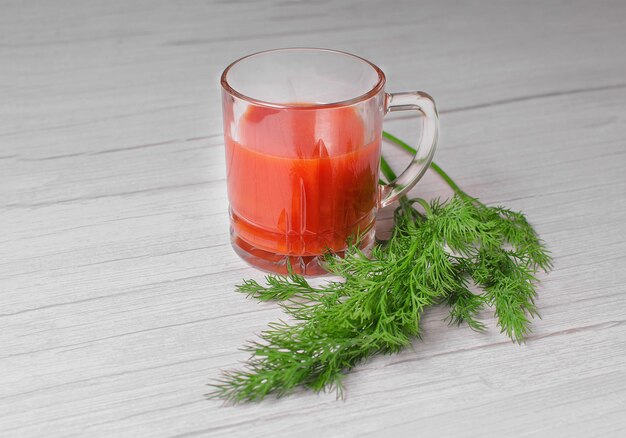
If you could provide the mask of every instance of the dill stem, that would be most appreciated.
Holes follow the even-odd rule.
[[[430,166],[449,186],[455,193],[467,198],[472,198],[466,194],[442,168],[434,162],[431,162]],[[399,146],[403,149],[412,154],[416,154],[416,150],[405,142],[391,134],[383,130],[383,137]],[[381,168],[387,179],[389,178],[386,168],[390,169],[388,162],[383,158],[380,160],[385,162],[384,166],[381,162]],[[392,171],[393,179],[395,179],[395,175]]]
[[[382,173],[387,180],[387,182],[390,182],[397,178],[395,174],[391,167],[384,157],[384,156],[381,155],[381,159],[380,168]]]
[[[449,186],[458,194],[465,197],[470,198],[470,196],[465,193],[451,178],[441,167],[434,162],[430,162],[430,166]]]
[[[424,209],[427,215],[430,215],[431,213],[431,209],[429,203],[422,198],[416,198],[415,201],[421,205]]]

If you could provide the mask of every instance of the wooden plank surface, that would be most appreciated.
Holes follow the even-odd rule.
[[[0,9],[0,435],[5,436],[491,436],[624,436],[626,431],[626,87],[626,4],[622,1],[487,2],[341,1],[74,2],[1,1]],[[337,402],[333,394],[298,393],[288,398],[232,408],[204,399],[207,381],[247,358],[238,348],[281,314],[275,304],[259,304],[233,292],[241,278],[262,278],[260,273],[246,266],[230,249],[218,77],[228,62],[256,50],[286,46],[321,46],[350,51],[372,60],[386,71],[390,91],[421,89],[433,94],[441,110],[442,135],[437,160],[470,194],[526,212],[555,255],[555,271],[542,279],[539,303],[542,316],[526,346],[514,346],[496,331],[491,314],[484,315],[491,328],[486,335],[444,325],[442,308],[426,314],[423,339],[403,354],[375,358],[346,377],[347,400]],[[414,190],[426,198],[450,194],[431,174]],[[386,126],[407,139],[415,135],[413,119],[397,119]],[[398,169],[408,157],[388,147],[385,151]]]

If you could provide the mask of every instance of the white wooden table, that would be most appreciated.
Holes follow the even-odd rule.
[[[0,395],[0,436],[55,436],[625,436],[626,427],[626,5],[623,1],[439,2],[324,1],[104,2],[78,0],[59,2],[0,1]],[[526,212],[553,252],[556,270],[542,279],[539,304],[542,313],[526,346],[515,346],[499,334],[489,313],[487,334],[444,325],[444,308],[427,313],[423,341],[415,341],[413,351],[374,359],[347,376],[347,400],[337,402],[333,394],[299,393],[284,399],[230,408],[204,398],[206,383],[247,357],[238,348],[282,314],[275,304],[259,304],[233,291],[240,279],[263,277],[235,256],[229,242],[218,74],[230,61],[257,50],[286,46],[318,46],[350,51],[372,60],[386,70],[390,91],[422,89],[435,96],[441,111],[442,136],[437,160],[470,194]],[[425,197],[448,196],[449,190],[430,174],[415,190]],[[413,140],[412,121],[400,120],[386,125],[392,132]],[[406,156],[391,148],[385,151],[399,169]]]

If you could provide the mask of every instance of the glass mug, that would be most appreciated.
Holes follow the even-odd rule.
[[[376,212],[410,190],[426,171],[433,157],[438,137],[438,116],[434,102],[428,94],[420,92],[385,93],[385,74],[374,64],[358,56],[333,50],[309,48],[289,48],[259,52],[237,60],[226,68],[221,77],[228,194],[230,206],[231,242],[236,252],[249,263],[267,271],[284,273],[288,270],[308,275],[324,274],[322,256],[329,251],[342,254],[351,239],[357,239],[361,247],[367,249],[374,241]],[[416,154],[404,172],[390,184],[378,184],[383,118],[388,111],[416,110],[423,115],[422,137]]]

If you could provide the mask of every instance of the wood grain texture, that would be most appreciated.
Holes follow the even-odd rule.
[[[436,436],[622,436],[626,433],[626,138],[626,5],[623,1],[441,2],[319,1],[106,2],[0,1],[0,396],[0,435],[5,436]],[[390,91],[422,89],[435,96],[441,111],[442,136],[437,161],[471,194],[526,212],[554,254],[556,270],[542,281],[539,304],[542,313],[526,346],[514,346],[495,330],[492,315],[484,315],[491,329],[486,335],[444,325],[444,309],[433,309],[425,316],[423,340],[414,342],[414,350],[369,361],[346,378],[347,401],[336,401],[333,394],[298,393],[288,398],[232,408],[203,398],[208,381],[247,357],[237,348],[282,314],[274,304],[259,304],[232,292],[243,277],[261,278],[261,274],[245,265],[230,249],[218,77],[227,63],[247,53],[280,46],[321,46],[351,51],[372,60],[386,70]],[[436,177],[428,174],[415,190],[426,198],[450,194]],[[416,134],[413,120],[399,118],[386,125],[393,132],[410,139]],[[398,169],[408,157],[391,147],[385,150]]]

